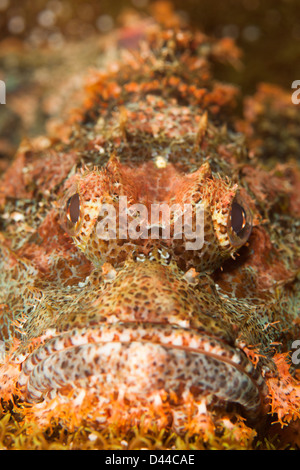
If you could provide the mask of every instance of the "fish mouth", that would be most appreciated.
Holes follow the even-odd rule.
[[[34,403],[54,396],[65,386],[70,384],[76,389],[76,383],[88,388],[91,382],[96,383],[100,394],[116,391],[126,390],[126,395],[130,398],[144,397],[156,390],[172,391],[180,398],[186,390],[196,398],[209,395],[222,402],[239,404],[248,416],[254,417],[259,415],[262,405],[265,383],[260,371],[255,367],[241,350],[235,348],[204,332],[167,324],[141,323],[122,323],[90,325],[82,328],[75,328],[52,337],[27,357],[23,364],[17,387],[24,393],[27,402]]]

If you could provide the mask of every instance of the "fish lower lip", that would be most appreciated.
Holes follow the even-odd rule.
[[[95,378],[101,389],[108,391],[118,390],[122,384],[129,396],[147,395],[150,391],[161,389],[175,392],[178,396],[185,390],[189,390],[196,398],[202,395],[213,395],[221,401],[239,403],[249,415],[257,415],[260,410],[265,383],[258,369],[253,366],[244,353],[202,332],[182,328],[172,325],[123,323],[90,326],[74,329],[50,338],[24,361],[18,384],[19,388],[24,392],[28,402],[37,402],[68,384],[86,380],[87,387],[91,377]]]

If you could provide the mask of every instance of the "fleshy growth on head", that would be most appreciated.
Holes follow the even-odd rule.
[[[75,243],[96,266],[100,266],[107,261],[116,267],[130,257],[149,257],[154,251],[163,250],[169,259],[175,261],[182,269],[193,267],[199,271],[211,270],[217,267],[247,241],[251,228],[251,215],[238,193],[238,186],[218,176],[213,176],[209,164],[205,163],[196,171],[190,174],[179,172],[171,163],[162,168],[157,168],[153,162],[147,162],[134,169],[121,164],[117,159],[112,158],[104,169],[88,171],[76,174],[67,184],[68,188],[61,204],[61,218],[63,226],[73,238]],[[204,238],[202,246],[192,249],[185,249],[192,233],[199,235],[197,231],[202,230]],[[188,208],[190,210],[191,218],[188,237],[184,231],[185,225],[179,238],[177,223],[185,223]],[[156,222],[157,229],[170,236],[153,236],[153,210],[158,210]],[[107,239],[99,238],[99,224],[107,224]],[[199,205],[203,211],[202,226],[197,225],[196,209]],[[134,223],[137,235],[133,237],[129,228]],[[162,206],[167,209],[168,214],[158,213]],[[140,213],[145,210],[144,218]],[[124,217],[128,225],[124,226]]]

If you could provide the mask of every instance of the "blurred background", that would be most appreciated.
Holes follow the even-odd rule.
[[[235,83],[240,87],[243,94],[251,94],[259,82],[272,82],[290,90],[292,81],[300,78],[300,0],[173,0],[169,2],[153,0],[34,0],[0,0],[0,79],[5,81],[7,89],[7,106],[0,105],[0,157],[11,156],[23,135],[36,135],[45,131],[45,124],[48,118],[59,113],[63,103],[53,97],[53,87],[67,86],[71,76],[73,84],[80,79],[80,74],[88,67],[101,65],[101,52],[104,46],[104,41],[113,41],[113,32],[115,28],[134,26],[144,16],[155,13],[166,18],[173,8],[183,23],[199,28],[206,33],[220,38],[227,36],[234,38],[237,44],[243,51],[243,67],[238,70],[228,69],[221,71],[221,79]]]

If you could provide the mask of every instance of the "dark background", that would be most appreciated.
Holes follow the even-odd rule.
[[[174,6],[188,22],[217,37],[233,36],[244,51],[244,61],[248,68],[235,78],[248,90],[253,90],[257,81],[267,81],[279,84],[289,88],[292,81],[300,77],[300,0],[171,0]],[[99,33],[108,31],[114,26],[118,26],[120,14],[125,9],[134,8],[141,12],[148,12],[154,2],[150,0],[92,0],[88,1],[78,0],[22,0],[0,0],[0,40],[9,37],[17,38],[34,48],[44,46],[62,48],[65,41],[78,41]]]

